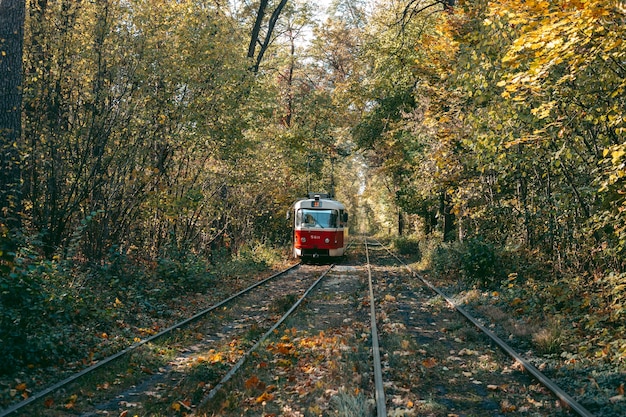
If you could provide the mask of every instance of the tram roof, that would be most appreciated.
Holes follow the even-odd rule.
[[[310,193],[308,199],[304,199],[297,201],[294,205],[295,209],[303,208],[320,209],[334,209],[341,210],[346,209],[344,205],[338,201],[330,198],[328,194],[320,193]]]

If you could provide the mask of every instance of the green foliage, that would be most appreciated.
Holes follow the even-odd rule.
[[[285,259],[280,250],[259,245],[243,250],[235,257],[225,251],[215,255],[212,265],[204,257],[191,253],[177,252],[170,247],[156,263],[146,263],[113,246],[100,265],[86,266],[57,260],[42,260],[40,256],[42,242],[33,239],[29,248],[21,248],[15,256],[9,273],[0,273],[0,355],[8,360],[0,361],[0,372],[10,374],[28,366],[36,368],[56,364],[60,361],[71,362],[89,360],[109,354],[132,343],[135,338],[151,334],[154,324],[168,324],[175,318],[196,312],[193,306],[177,304],[198,294],[211,291],[217,279],[224,282],[267,269],[273,262]]]
[[[361,148],[368,149],[376,149],[380,146],[379,141],[389,128],[391,122],[401,120],[402,114],[415,106],[414,96],[411,89],[406,90],[395,90],[392,95],[379,100],[374,107],[353,130],[353,135],[357,143]]]
[[[456,280],[462,276],[461,257],[461,252],[458,243],[440,243],[434,247],[430,255],[430,263],[431,271],[437,276],[446,280]]]
[[[1,223],[0,224],[0,274],[6,274],[10,273],[15,261],[15,251],[17,250],[18,244],[16,237],[9,231],[8,227]]]
[[[420,241],[416,237],[412,236],[413,237],[399,237],[395,238],[393,242],[393,246],[398,253],[402,255],[410,255],[411,258],[419,260],[421,258]]]
[[[213,278],[209,271],[210,266],[207,260],[203,257],[188,253],[181,253],[171,249],[167,251],[165,256],[159,258],[157,262],[156,277],[164,281],[165,287],[174,292],[179,291],[183,291],[192,293],[206,291],[209,286],[213,284]]]
[[[626,273],[619,273],[611,272],[602,277],[600,284],[602,285],[603,289],[602,294],[603,294],[610,311],[610,317],[613,322],[623,322],[626,315]]]
[[[597,182],[600,186],[600,196],[602,200],[602,210],[595,215],[595,222],[596,230],[608,229],[610,238],[615,241],[613,245],[617,253],[626,251],[626,156],[626,142],[621,144],[608,147],[604,149],[603,154],[604,159],[601,161],[602,173]]]
[[[486,242],[481,239],[469,239],[464,245],[460,260],[462,270],[465,276],[469,281],[478,283],[478,285],[484,288],[489,288],[499,284],[499,279],[503,274],[501,270],[500,258],[496,248],[493,244]]]
[[[278,265],[285,259],[286,255],[284,248],[277,248],[258,243],[250,245],[243,245],[240,251],[236,254],[230,254],[225,251],[215,254],[211,271],[219,279],[223,279],[253,274],[257,273],[275,265]]]
[[[500,285],[501,280],[505,278],[510,271],[505,270],[503,262],[503,251],[493,244],[480,239],[476,238],[461,242],[457,242],[439,245],[431,257],[432,270],[435,274],[452,279],[456,277],[461,277],[467,282],[483,288],[495,288]]]
[[[5,359],[0,366],[0,372],[8,372],[29,365],[48,365],[57,357],[70,356],[75,353],[76,347],[66,341],[72,337],[71,325],[79,318],[76,313],[82,306],[77,290],[68,285],[75,280],[55,261],[40,260],[38,254],[31,249],[22,249],[15,255],[11,269],[0,273],[0,344],[0,355]]]
[[[284,249],[260,243],[253,243],[244,246],[240,251],[237,258],[249,259],[265,267],[270,267],[281,263],[285,258],[285,254]]]

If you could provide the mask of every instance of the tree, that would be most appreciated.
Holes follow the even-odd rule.
[[[453,109],[453,96],[446,96],[443,80],[449,70],[456,48],[448,42],[444,28],[439,27],[445,16],[443,2],[411,2],[397,1],[375,11],[368,25],[360,55],[370,70],[361,84],[367,87],[362,89],[363,117],[353,130],[355,140],[362,149],[372,150],[371,166],[379,166],[379,172],[389,178],[389,192],[393,197],[399,233],[403,226],[406,213],[422,217],[425,230],[432,232],[434,219],[438,219],[438,226],[446,235],[450,235],[452,216],[448,191],[458,176],[453,143],[448,137],[457,122],[452,111],[443,119],[450,125],[440,129],[433,128],[433,109]],[[442,155],[439,162],[425,156]]]
[[[78,232],[85,243],[80,245],[87,259],[107,255],[110,247],[142,247],[149,256],[155,256],[167,246],[182,248],[193,246],[199,250],[211,239],[212,221],[223,216],[216,198],[245,147],[242,137],[248,111],[246,104],[252,78],[241,47],[246,41],[242,29],[215,6],[202,5],[194,1],[120,1],[78,2],[42,2],[30,9],[29,42],[26,49],[25,135],[28,139],[24,175],[33,233],[39,233],[47,256],[63,252]]]
[[[19,142],[21,138],[22,84],[22,64],[25,5],[24,0],[0,1],[0,228],[6,227],[11,228],[19,226],[19,213],[21,209],[21,191]]]
[[[265,34],[263,36],[261,33],[267,11],[269,0],[261,0],[259,5],[251,35],[248,50],[248,58],[253,59],[254,63],[252,69],[254,73],[258,72],[261,62],[269,46],[272,39],[274,29],[283,9],[287,2],[287,0],[281,0],[275,8],[266,24]],[[257,43],[260,47],[258,53],[256,53]]]

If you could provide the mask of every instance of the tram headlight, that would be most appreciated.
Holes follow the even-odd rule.
[[[326,244],[330,243],[330,239],[329,238],[325,238],[325,242]]]
[[[302,243],[306,243],[306,237],[301,237],[301,239],[300,239]]]

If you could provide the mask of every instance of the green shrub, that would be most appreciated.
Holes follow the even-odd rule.
[[[454,243],[441,243],[432,250],[431,257],[431,271],[436,276],[444,278],[450,278],[459,277],[462,271],[461,264],[461,253],[459,250],[458,244]]]
[[[71,324],[76,318],[74,313],[78,298],[77,290],[66,285],[73,280],[55,261],[37,260],[35,254],[23,249],[15,257],[11,269],[0,274],[0,355],[3,359],[0,363],[0,372],[9,372],[31,364],[48,364],[58,356],[71,356],[71,348],[66,342],[72,331],[66,331],[66,326]]]
[[[501,279],[506,277],[507,273],[502,266],[502,251],[496,248],[496,246],[481,239],[471,239],[464,242],[445,243],[441,244],[435,248],[431,256],[431,265],[433,273],[439,276],[446,277],[459,277],[470,283],[477,285],[484,288],[492,288],[499,285]]]
[[[481,239],[470,239],[465,242],[461,256],[461,266],[465,276],[469,281],[477,284],[481,287],[490,288],[499,283],[499,278],[503,275],[501,270],[497,250],[493,244],[486,242]]]
[[[262,265],[265,267],[269,267],[273,265],[280,264],[285,258],[284,251],[281,250],[263,243],[252,243],[252,244],[243,246],[239,252],[238,258],[243,259],[247,259],[257,264]]]
[[[173,287],[179,289],[189,292],[200,292],[206,290],[212,281],[212,276],[209,272],[209,266],[208,261],[201,257],[193,254],[180,254],[174,253],[170,256],[159,258],[157,262],[157,276]]]
[[[421,253],[419,241],[413,237],[399,237],[394,240],[393,245],[397,252],[402,255],[408,255],[414,258],[421,259]]]

